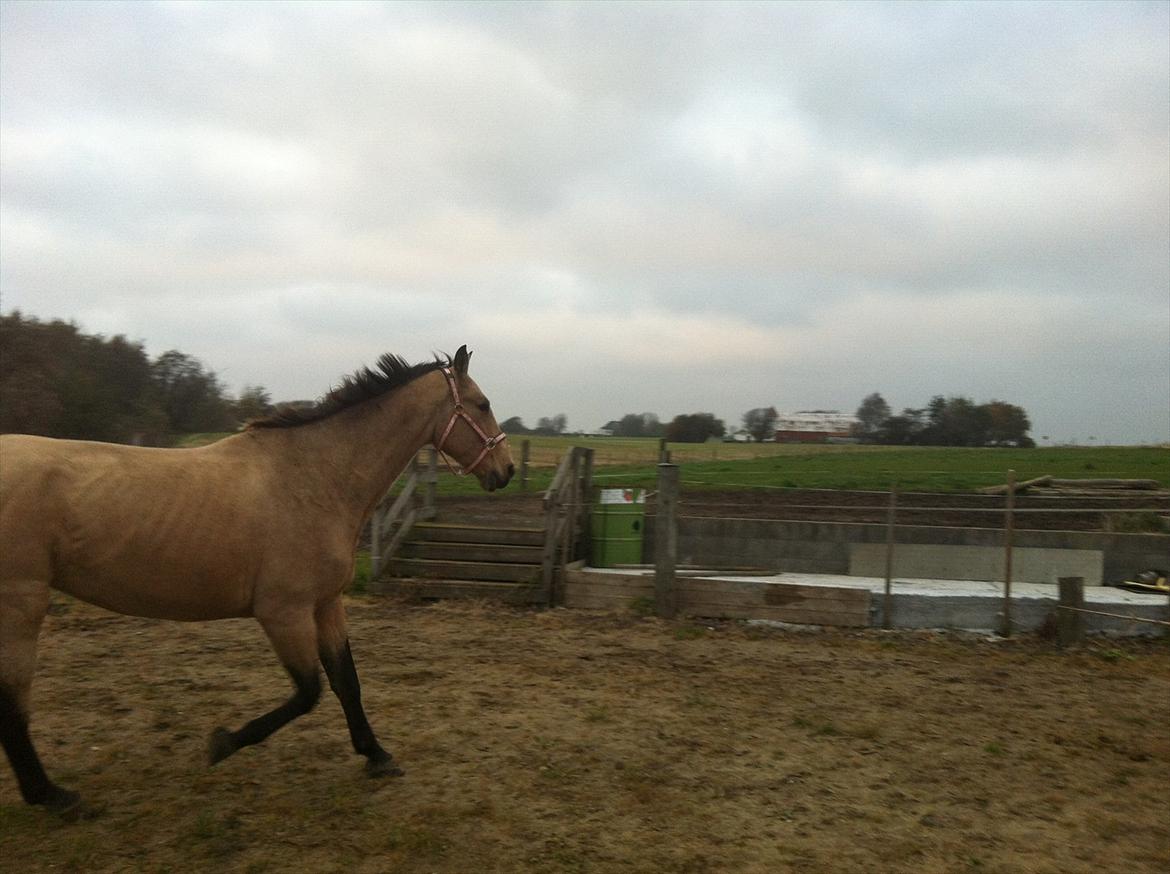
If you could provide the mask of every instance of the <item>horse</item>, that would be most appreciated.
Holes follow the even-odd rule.
[[[207,750],[211,766],[266,737],[315,706],[321,694],[320,663],[343,709],[355,752],[366,757],[365,770],[373,777],[401,776],[404,772],[377,739],[365,715],[341,595],[352,578],[358,539],[374,508],[419,449],[430,443],[491,491],[505,487],[515,472],[511,455],[485,395],[468,375],[469,353],[464,345],[456,354],[409,366],[399,355],[382,355],[376,369],[362,368],[310,407],[283,406],[218,442],[199,448],[148,448],[22,435],[0,436],[0,738],[25,801],[68,816],[82,809],[80,795],[55,783],[48,777],[29,734],[31,688],[38,635],[54,589],[121,614],[184,621],[255,617],[293,683],[291,698],[236,730],[214,729]]]

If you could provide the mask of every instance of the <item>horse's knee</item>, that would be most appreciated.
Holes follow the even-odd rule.
[[[322,685],[319,673],[314,667],[312,671],[291,671],[296,689],[291,702],[298,715],[304,715],[311,711],[319,701],[322,691]]]

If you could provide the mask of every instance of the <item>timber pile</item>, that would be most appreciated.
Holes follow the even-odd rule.
[[[1170,490],[1162,489],[1158,481],[1147,479],[1109,479],[1105,478],[1083,479],[1065,479],[1047,475],[1016,483],[1015,494],[1028,494],[1038,496],[1065,497],[1170,497]],[[1005,495],[1010,485],[1004,484],[978,489],[979,493],[991,495]]]

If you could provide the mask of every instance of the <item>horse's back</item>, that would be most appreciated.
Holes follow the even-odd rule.
[[[256,534],[254,516],[247,509],[263,505],[254,497],[247,501],[249,467],[231,454],[219,451],[158,449],[11,435],[0,438],[0,551],[13,559],[0,559],[0,573],[7,576],[41,573],[54,587],[119,612],[187,619],[246,614],[250,608]]]

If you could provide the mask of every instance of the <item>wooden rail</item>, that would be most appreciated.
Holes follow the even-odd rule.
[[[587,529],[589,496],[592,486],[594,450],[582,447],[571,447],[561,461],[551,484],[545,492],[543,501],[545,536],[542,554],[541,586],[546,603],[551,607],[563,603],[563,568],[570,562],[575,560],[584,543],[583,532]]]
[[[406,480],[401,491],[396,496],[389,490],[376,507],[371,518],[371,575],[375,580],[380,577],[388,561],[401,546],[416,522],[433,519],[436,514],[437,453],[433,448],[427,451],[427,460],[425,469],[416,455],[406,471]]]

